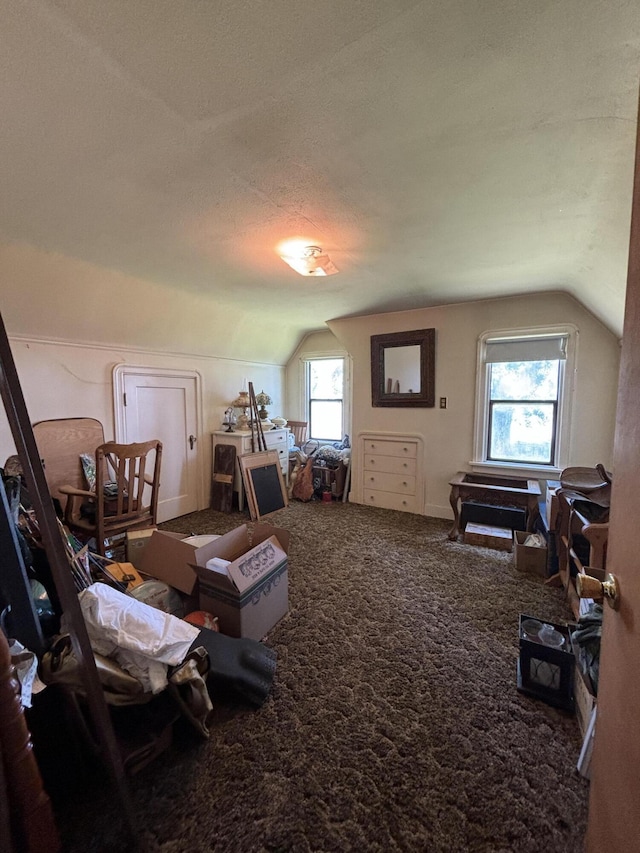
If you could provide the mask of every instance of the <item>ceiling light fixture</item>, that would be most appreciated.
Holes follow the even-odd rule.
[[[290,267],[303,276],[322,276],[333,275],[339,271],[328,255],[318,246],[309,245],[309,246],[292,247],[285,249],[285,254],[279,255]]]

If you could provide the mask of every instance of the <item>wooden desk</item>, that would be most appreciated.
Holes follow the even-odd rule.
[[[456,540],[461,531],[459,524],[460,518],[459,502],[469,499],[494,505],[524,507],[527,511],[527,530],[532,530],[535,520],[539,513],[538,504],[541,493],[538,481],[523,478],[486,475],[466,472],[457,472],[455,476],[449,483],[451,485],[450,502],[454,515],[453,525],[448,535],[449,539]]]

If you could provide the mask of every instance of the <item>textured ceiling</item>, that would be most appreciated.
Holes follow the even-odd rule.
[[[330,318],[542,290],[566,290],[618,334],[622,329],[640,57],[640,20],[637,3],[618,0],[478,0],[209,0],[0,0],[3,45],[0,54],[0,149],[3,185],[0,200],[0,236],[7,241],[26,243],[214,299],[280,321],[294,335],[317,327]],[[323,279],[303,279],[283,264],[274,250],[279,240],[300,235],[329,252],[341,274]]]

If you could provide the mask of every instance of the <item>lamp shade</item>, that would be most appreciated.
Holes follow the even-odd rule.
[[[249,408],[250,402],[248,391],[240,391],[238,396],[231,404],[232,407],[237,408]]]
[[[266,406],[272,404],[272,400],[269,395],[262,391],[256,395],[256,403],[261,406]]]

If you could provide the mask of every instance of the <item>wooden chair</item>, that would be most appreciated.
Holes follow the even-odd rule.
[[[65,509],[65,522],[71,530],[85,539],[95,536],[98,553],[105,555],[105,540],[127,531],[155,526],[156,522],[162,451],[162,444],[158,439],[141,443],[121,444],[111,442],[100,445],[95,451],[96,471],[96,492],[69,486],[59,486],[59,492],[67,497]]]
[[[79,490],[88,488],[81,462],[81,454],[88,454],[93,456],[97,447],[105,442],[103,426],[100,421],[92,418],[67,418],[42,421],[33,424],[33,432],[51,498],[59,502],[63,511],[67,497],[60,492],[60,486],[70,486]]]
[[[307,440],[308,426],[308,422],[304,421],[293,421],[289,420],[287,423],[294,438],[294,447],[301,449]],[[289,455],[289,497],[292,497],[293,487],[301,462],[301,453],[290,448]]]
[[[289,420],[287,423],[295,440],[295,446],[301,448],[308,438],[308,422],[304,421],[293,421]]]

